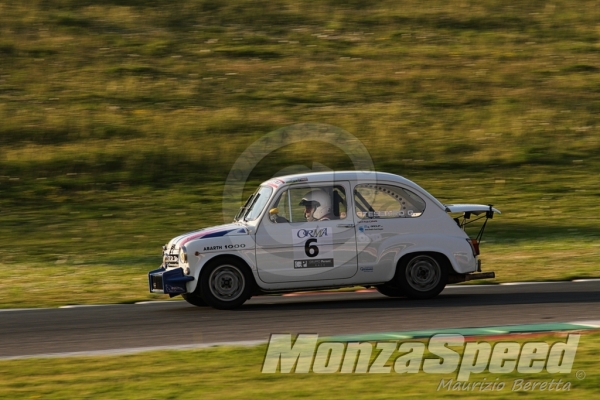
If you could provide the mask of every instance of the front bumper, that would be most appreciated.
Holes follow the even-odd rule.
[[[150,292],[174,295],[182,294],[187,292],[186,283],[195,279],[193,276],[188,276],[184,275],[182,267],[168,270],[162,266],[159,269],[153,270],[148,273]]]

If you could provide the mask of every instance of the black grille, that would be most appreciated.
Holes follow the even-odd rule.
[[[152,278],[152,289],[155,290],[163,290],[163,282],[162,275],[153,275]]]

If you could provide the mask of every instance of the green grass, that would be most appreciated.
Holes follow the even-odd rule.
[[[591,0],[509,3],[497,0],[445,2],[390,1],[237,1],[189,0],[176,3],[164,1],[0,0],[0,265],[6,272],[0,284],[0,307],[43,306],[77,303],[127,302],[157,297],[146,292],[144,273],[160,264],[160,247],[176,234],[223,221],[221,201],[226,176],[243,151],[268,132],[296,123],[317,122],[338,126],[358,138],[367,147],[376,169],[400,174],[421,184],[442,201],[492,203],[504,212],[490,226],[482,246],[484,269],[497,271],[498,280],[550,280],[597,276],[598,201],[597,174],[600,169],[600,84],[599,7]],[[306,171],[314,168],[351,169],[351,159],[334,146],[310,141],[280,148],[253,168],[247,188],[281,171]]]
[[[571,374],[550,374],[545,371],[537,374],[491,374],[487,372],[472,375],[468,381],[505,382],[505,389],[497,392],[459,392],[442,389],[437,391],[441,379],[456,379],[456,374],[426,374],[422,372],[414,374],[317,374],[261,374],[266,345],[249,348],[219,348],[191,351],[166,351],[124,356],[86,357],[0,361],[0,398],[34,398],[57,399],[69,398],[152,399],[172,399],[200,397],[204,399],[273,398],[384,399],[436,397],[447,398],[512,398],[516,395],[534,399],[561,398],[588,399],[598,395],[600,379],[597,372],[600,367],[598,356],[600,333],[588,333],[581,336]],[[541,390],[511,392],[513,382],[518,379],[534,382],[548,382],[552,379],[571,383],[570,392]],[[520,341],[543,341],[547,343],[566,342],[564,335],[550,335],[525,339],[516,337]],[[579,370],[587,375],[582,381],[575,376]]]

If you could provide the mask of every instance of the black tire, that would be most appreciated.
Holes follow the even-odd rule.
[[[186,294],[182,294],[182,296],[189,304],[200,307],[205,307],[209,305],[199,296],[194,293],[184,293]]]
[[[375,286],[378,292],[386,296],[391,297],[405,297],[405,295],[400,288],[393,286],[388,283],[384,284]]]
[[[249,268],[239,260],[232,258],[221,258],[206,265],[202,270],[199,284],[201,297],[207,305],[211,306],[218,309],[233,309],[241,306],[245,301],[251,297],[254,282]]]
[[[396,278],[396,282],[402,291],[407,297],[415,299],[428,299],[436,296],[445,288],[448,278],[448,262],[444,257],[436,254],[426,253],[420,253],[406,256],[399,262]]]

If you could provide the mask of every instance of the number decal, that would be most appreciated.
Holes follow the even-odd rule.
[[[301,260],[312,265],[305,268],[319,268],[325,266],[317,263],[318,261],[334,259],[333,242],[333,227],[315,227],[310,229],[305,228],[297,229],[292,229],[292,241],[294,256],[294,260]]]
[[[316,244],[311,244],[317,242],[317,239],[313,238],[307,240],[304,247],[305,247],[305,252],[308,257],[316,257],[319,253],[319,249]]]

